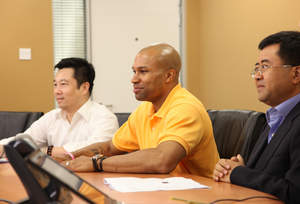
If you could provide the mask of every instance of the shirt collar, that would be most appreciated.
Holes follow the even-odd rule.
[[[152,117],[157,117],[162,118],[165,114],[165,113],[167,110],[166,106],[167,107],[169,105],[170,101],[177,91],[177,90],[181,89],[181,85],[179,84],[177,84],[171,91],[168,95],[164,102],[157,112],[155,114],[154,111],[154,107],[152,103],[150,114],[149,112],[149,116]]]
[[[90,98],[89,98],[87,102],[82,105],[77,112],[79,114],[86,120],[88,120],[89,117],[91,113],[90,114],[90,110],[89,112],[91,105],[92,107],[92,102]]]
[[[78,115],[82,117],[86,120],[88,120],[89,116],[90,116],[90,112],[88,111],[92,105],[92,102],[90,98],[76,111],[76,112],[73,117],[76,117],[74,116]],[[59,110],[56,115],[56,117],[62,117],[62,118],[66,119],[66,112],[60,109]]]
[[[267,121],[271,121],[270,120],[271,115],[277,114],[285,118],[290,111],[296,106],[296,104],[300,102],[300,94],[297,95],[285,101],[273,108],[273,107],[267,110],[266,117],[267,115]]]

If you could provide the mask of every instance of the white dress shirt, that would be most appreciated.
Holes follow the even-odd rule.
[[[63,147],[66,151],[71,152],[97,142],[107,141],[111,139],[118,128],[118,124],[117,117],[109,110],[104,106],[90,100],[88,100],[73,116],[71,123],[67,120],[65,112],[60,109],[55,109],[47,113],[31,125],[25,132],[25,134],[29,134],[38,146],[43,146],[51,145],[59,147]],[[4,144],[15,138],[13,137],[1,140],[0,144]]]

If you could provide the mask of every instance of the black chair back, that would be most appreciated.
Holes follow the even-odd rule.
[[[15,136],[16,134],[24,132],[27,128],[29,128],[31,124],[42,116],[44,114],[41,112],[18,112],[0,111],[0,139],[9,138],[7,137]]]
[[[130,113],[125,112],[123,113],[114,113],[117,117],[119,125],[120,128],[126,121],[127,121],[130,114]]]
[[[221,158],[230,158],[238,154],[242,155],[245,161],[247,161],[252,150],[260,134],[264,128],[266,124],[265,114],[261,112],[252,111],[244,110],[207,110],[212,122],[214,135],[219,153]]]

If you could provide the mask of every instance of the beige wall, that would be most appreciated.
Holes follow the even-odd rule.
[[[282,30],[299,30],[300,20],[300,0],[186,0],[186,20],[187,80],[187,88],[192,92],[209,108],[221,109],[228,108],[254,109],[263,111],[268,107],[257,101],[256,91],[253,82],[249,75],[257,56],[257,45],[262,38],[272,33]],[[54,107],[54,102],[52,90],[53,72],[53,46],[52,33],[51,0],[2,0],[0,4],[0,24],[1,28],[0,39],[0,92],[1,96],[0,103],[0,110],[19,111],[41,111],[46,112]],[[18,48],[32,48],[32,61],[18,61]]]
[[[0,98],[0,110],[13,111],[41,111],[46,112],[54,107],[54,100],[52,91],[53,77],[53,41],[52,39],[51,0],[2,0],[0,4],[0,24],[1,28],[0,35]],[[32,48],[32,60],[28,61],[22,61],[18,60],[18,54],[19,48]]]
[[[187,88],[192,92],[204,103],[207,108],[221,109],[228,108],[252,109],[263,111],[268,107],[258,101],[256,92],[253,81],[249,75],[258,55],[257,46],[261,39],[272,33],[284,30],[300,30],[300,0],[186,0],[186,12],[187,19],[186,24],[187,28],[186,32],[187,40]]]

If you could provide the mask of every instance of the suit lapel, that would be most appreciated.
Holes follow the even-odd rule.
[[[292,122],[291,122],[290,118],[286,118],[279,128],[277,130],[270,142],[270,143],[266,145],[264,151],[262,151],[260,157],[255,165],[256,167],[260,169],[264,169],[268,164],[280,144],[286,137],[291,127]]]
[[[267,138],[269,130],[269,126],[268,126],[260,137],[260,139],[256,144],[253,152],[253,156],[252,158],[252,153],[247,166],[252,167],[256,167],[260,169],[263,169],[268,163],[282,141],[286,136],[291,128],[293,124],[293,120],[296,116],[300,114],[300,103],[298,103],[290,112],[277,130],[270,142],[270,143],[266,145],[267,141]]]
[[[253,166],[259,158],[264,149],[267,144],[267,136],[269,131],[269,127],[267,124],[266,127],[262,133],[261,134],[254,147],[247,163],[248,168],[249,167],[253,167]]]

